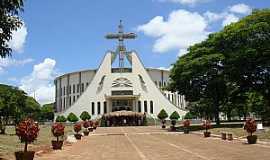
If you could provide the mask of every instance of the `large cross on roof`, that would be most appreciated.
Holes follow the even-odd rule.
[[[105,36],[108,39],[118,39],[119,44],[118,44],[116,52],[116,54],[120,55],[119,56],[119,68],[123,68],[124,66],[124,59],[127,53],[125,46],[123,42],[126,39],[134,39],[138,36],[134,33],[124,33],[123,29],[122,20],[120,20],[120,23],[118,27],[118,33],[110,33]]]

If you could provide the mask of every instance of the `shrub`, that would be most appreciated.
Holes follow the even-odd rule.
[[[81,127],[81,123],[77,123],[73,126],[75,127],[73,128],[76,133],[78,134],[78,132],[80,132],[82,128]]]
[[[159,112],[158,117],[161,121],[162,120],[166,119],[168,116],[167,112],[163,109]]]
[[[195,117],[189,112],[187,112],[184,117],[184,119],[193,119]]]
[[[252,134],[253,133],[257,130],[257,127],[255,119],[251,118],[248,118],[245,123],[244,128],[251,136]]]
[[[64,131],[65,127],[62,123],[54,123],[51,128],[51,133],[52,131],[53,136],[57,137],[57,141],[59,141],[59,137],[64,135]]]
[[[178,113],[179,112],[174,111],[170,116],[169,118],[172,120],[178,120],[180,117]]]
[[[94,123],[94,122],[90,120],[89,123],[90,127],[93,127]]]
[[[207,130],[211,128],[211,121],[209,120],[204,120],[203,123],[203,127],[206,131],[207,132],[209,131]]]
[[[61,115],[57,116],[56,121],[57,122],[66,122],[68,120],[64,117],[66,116],[59,116]]]
[[[90,127],[90,122],[88,121],[84,121],[83,123],[83,127],[86,128]]]
[[[78,117],[73,113],[71,111],[71,114],[70,112],[67,118],[67,120],[70,122],[74,122],[72,123],[79,121]]]
[[[190,125],[190,120],[184,120],[183,123],[184,128],[185,127],[189,127]]]
[[[86,111],[83,111],[80,116],[80,120],[81,119],[84,121],[91,119],[91,115]]]
[[[21,141],[25,143],[24,152],[28,152],[27,151],[28,144],[33,142],[38,136],[39,131],[39,127],[37,123],[35,123],[33,119],[27,118],[19,123],[16,127],[16,135],[18,136]]]

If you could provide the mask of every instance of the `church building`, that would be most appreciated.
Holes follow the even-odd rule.
[[[123,111],[142,113],[148,117],[156,118],[161,109],[165,109],[169,116],[173,111],[177,111],[182,118],[186,112],[186,106],[187,104],[184,96],[177,93],[173,93],[165,89],[170,80],[168,70],[151,68],[145,68],[136,51],[127,51],[123,41],[126,39],[135,39],[137,34],[131,33],[124,33],[122,24],[120,23],[118,33],[105,35],[107,39],[117,39],[119,43],[114,51],[109,51],[105,54],[100,66],[96,69],[79,71],[65,74],[56,78],[54,82],[55,84],[55,105],[56,115],[62,115],[67,116],[71,112],[75,114],[79,117],[83,111],[87,111],[91,115],[92,119],[100,118],[104,115],[112,112]],[[112,65],[116,63],[118,63],[117,68]]]

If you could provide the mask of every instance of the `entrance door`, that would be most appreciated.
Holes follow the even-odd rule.
[[[115,111],[119,111],[124,110],[131,111],[132,109],[133,100],[113,100],[112,103],[112,109],[113,113]]]

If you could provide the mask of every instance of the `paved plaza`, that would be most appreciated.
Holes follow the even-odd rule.
[[[112,128],[98,128],[91,136],[83,137],[81,141],[64,147],[62,151],[55,151],[45,154],[35,156],[35,159],[40,160],[89,160],[164,160],[241,160],[247,160],[245,159],[254,160],[256,159],[261,160],[268,160],[270,156],[270,146],[262,145],[258,144],[254,145],[249,145],[237,140],[231,142],[222,140],[218,138],[205,138],[201,135],[195,134],[190,134],[186,135],[179,133],[168,132],[159,128],[153,127],[116,127]]]

